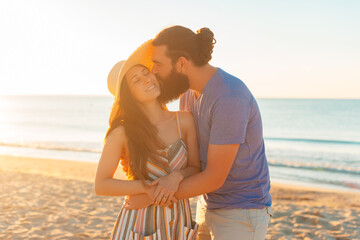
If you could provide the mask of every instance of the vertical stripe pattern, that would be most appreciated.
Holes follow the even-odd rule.
[[[146,208],[140,209],[129,210],[122,208],[118,216],[110,239],[113,240],[126,240],[130,239],[139,240],[189,240],[196,239],[196,235],[198,226],[192,219],[190,204],[188,199],[183,199],[174,204],[170,207],[164,207],[152,205]],[[164,167],[160,167],[150,160],[147,161],[148,175],[150,179],[155,180],[160,177],[168,174],[172,171],[186,167],[187,159],[187,150],[184,141],[181,137],[160,154],[161,159],[165,162]]]

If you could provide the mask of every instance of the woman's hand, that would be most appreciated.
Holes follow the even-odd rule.
[[[145,208],[153,204],[153,201],[151,197],[147,194],[138,194],[136,195],[126,196],[125,199],[123,206],[126,209],[136,209]]]
[[[174,195],[178,189],[180,183],[183,179],[184,178],[180,171],[176,170],[165,176],[159,178],[151,183],[150,185],[154,186],[157,185],[155,190],[152,195],[152,197],[154,200],[154,204],[162,206],[167,206],[171,204],[171,200],[176,202],[177,200],[174,196]]]
[[[125,199],[123,206],[126,209],[136,209],[145,208],[155,203],[152,197],[153,196],[156,189],[157,188],[156,183],[152,182],[150,185],[148,181],[145,182],[146,193],[142,194],[130,195],[132,196],[126,196]],[[173,196],[171,200],[176,202],[178,200],[174,197]],[[168,206],[170,203],[167,205],[164,206]]]
[[[147,181],[143,182],[143,186],[145,191],[145,193],[133,195],[127,195],[125,198],[124,202],[123,207],[127,209],[136,209],[145,208],[149,206],[154,203],[153,199],[152,197],[156,188],[149,180],[145,180]]]

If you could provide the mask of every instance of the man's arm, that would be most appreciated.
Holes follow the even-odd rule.
[[[239,148],[240,144],[220,145],[209,144],[208,152],[207,156],[208,156],[206,169],[204,171],[185,179],[181,182],[178,190],[175,195],[176,199],[180,199],[192,197],[206,193],[214,191],[221,187],[224,183],[229,173],[234,161]]]
[[[213,107],[213,112],[211,118],[211,130],[209,138],[209,142],[207,156],[207,164],[204,171],[185,179],[181,182],[178,190],[175,196],[178,199],[187,198],[215,191],[223,185],[235,160],[240,144],[245,141],[246,130],[251,110],[251,103],[248,99],[244,99],[238,94],[227,94],[217,100]]]
[[[224,183],[228,175],[233,163],[237,153],[240,144],[218,145],[210,144],[208,150],[208,161],[206,169],[202,172],[191,176],[182,180],[177,191],[174,196],[178,199],[188,198],[200,195],[206,193],[214,191],[221,187]],[[146,207],[152,204],[151,198],[145,194],[140,195],[132,196],[127,200],[131,199],[131,204],[126,204],[124,208],[135,209]]]

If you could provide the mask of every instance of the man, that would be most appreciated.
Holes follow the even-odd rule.
[[[239,79],[219,68],[209,65],[215,40],[212,32],[206,28],[199,30],[197,34],[182,26],[174,26],[161,31],[153,41],[152,59],[154,63],[152,70],[162,84],[162,101],[173,100],[189,87],[191,88],[180,99],[180,109],[192,112],[196,123],[199,142],[202,172],[183,180],[180,185],[175,195],[178,199],[202,195],[199,200],[197,206],[196,220],[199,225],[199,239],[265,239],[268,225],[272,213],[271,204],[269,172],[265,153],[260,112],[255,99],[244,83]]]

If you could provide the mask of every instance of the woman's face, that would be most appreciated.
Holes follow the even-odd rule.
[[[125,74],[125,78],[128,84],[131,93],[138,102],[147,102],[156,99],[160,94],[160,87],[155,75],[150,72],[149,69],[141,65],[137,65],[127,70],[129,71]]]

